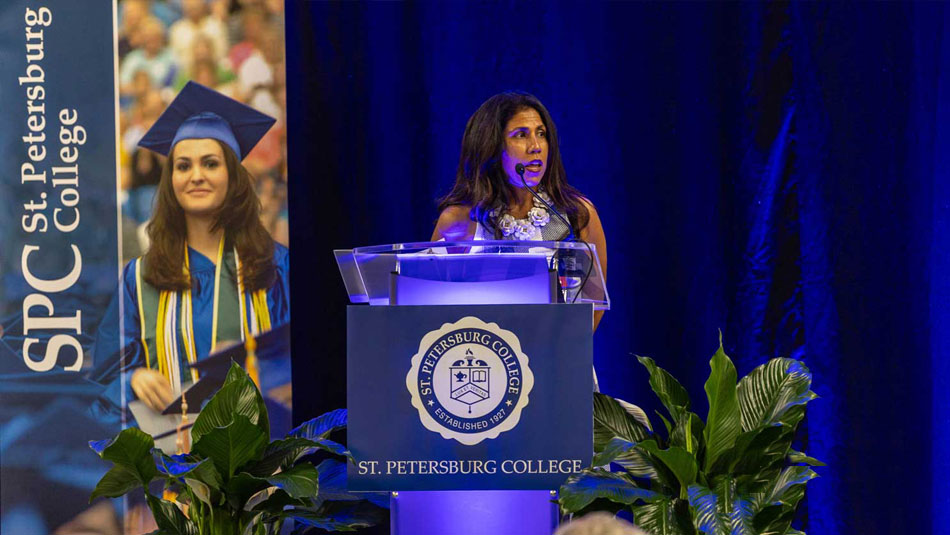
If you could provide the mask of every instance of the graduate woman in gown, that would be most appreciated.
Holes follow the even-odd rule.
[[[603,228],[594,205],[567,182],[566,173],[560,156],[556,127],[549,113],[540,101],[532,95],[519,92],[507,92],[493,96],[483,103],[469,119],[463,136],[460,159],[453,189],[439,202],[440,215],[432,236],[432,241],[485,240],[505,239],[559,241],[575,237],[596,246],[602,272],[606,278],[607,251]],[[599,323],[604,311],[595,311],[594,330]],[[551,204],[561,217],[549,213]],[[570,224],[571,229],[563,223],[562,218]]]
[[[221,342],[238,342],[289,321],[288,250],[273,241],[259,220],[260,205],[251,176],[240,162],[275,122],[269,117],[201,85],[189,82],[140,142],[141,146],[167,156],[156,196],[154,214],[148,226],[150,245],[145,255],[128,263],[123,272],[121,299],[122,334],[118,326],[119,307],[113,302],[96,340],[94,380],[107,385],[102,408],[106,414],[136,399],[159,411],[181,394],[183,385],[198,380],[197,372],[188,366],[208,356]],[[128,379],[124,393],[118,376],[125,371]]]

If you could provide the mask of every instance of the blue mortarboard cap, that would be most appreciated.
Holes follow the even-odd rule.
[[[140,141],[139,145],[160,154],[167,156],[176,143],[183,139],[198,139],[209,138],[219,140],[231,148],[241,161],[246,156],[277,120],[216,91],[194,82],[189,81]]]

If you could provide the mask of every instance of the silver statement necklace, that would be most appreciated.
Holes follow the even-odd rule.
[[[529,211],[525,219],[516,219],[506,212],[499,216],[500,208],[493,209],[489,214],[492,219],[496,220],[497,226],[505,238],[512,237],[517,240],[531,240],[536,233],[540,236],[540,230],[550,222],[550,215],[546,206],[533,196],[533,206]],[[551,204],[551,198],[542,188],[536,192],[545,201]]]

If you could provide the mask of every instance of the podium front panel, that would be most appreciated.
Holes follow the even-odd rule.
[[[350,490],[422,490],[557,489],[569,475],[589,465],[592,453],[592,305],[551,305],[469,305],[373,307],[352,305],[348,309],[348,446],[357,463],[348,466],[348,482]]]

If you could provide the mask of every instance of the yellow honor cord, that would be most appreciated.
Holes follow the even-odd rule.
[[[269,309],[265,290],[257,290],[252,295],[252,299],[254,303],[255,313],[258,325],[258,330],[261,332],[265,332],[271,329]]]
[[[247,310],[247,304],[243,284],[241,272],[241,266],[238,253],[236,247],[235,247],[233,251],[236,273],[240,318],[242,343],[252,334],[248,327]]]
[[[135,264],[136,296],[140,327],[140,338],[145,356],[146,366],[149,370],[152,368],[146,336],[146,327],[142,295],[141,259],[136,259]]]
[[[237,250],[233,250],[237,272],[237,287],[240,306],[239,311],[241,318],[241,332],[245,342],[252,341],[254,333],[264,332],[272,329],[266,291],[263,289],[246,293],[240,272],[241,268]],[[156,357],[160,373],[171,382],[174,365],[169,359],[178,355],[168,344],[175,343],[174,328],[167,323],[175,318],[168,317],[177,302],[178,292],[161,291],[155,329]],[[191,288],[181,294],[180,334],[182,338],[187,361],[193,365],[197,360],[194,326],[194,314]],[[213,298],[211,352],[217,344],[220,286],[225,241],[222,236],[218,249],[216,261]],[[142,334],[142,342],[145,349],[147,366],[151,369],[151,362],[145,337],[145,320],[141,295],[140,259],[136,264],[136,276],[139,312]],[[252,353],[246,365],[249,373],[257,380],[258,368],[256,358]],[[184,243],[184,270],[191,284],[189,253],[188,244]],[[199,379],[197,370],[191,368],[191,375],[193,382]],[[172,304],[171,299],[177,300]]]
[[[192,291],[190,287],[184,292],[182,302],[182,321],[181,330],[187,359],[190,364],[194,364],[197,360],[194,336]],[[188,277],[190,286],[191,281],[190,272],[190,263],[187,242],[184,248],[184,270]],[[199,378],[197,370],[193,368],[191,370],[192,381],[197,382]]]
[[[212,335],[210,352],[214,352],[217,341],[218,313],[219,308],[220,278],[223,260],[224,242],[224,237],[223,235],[219,243],[216,264],[214,286],[214,296],[212,314]]]
[[[191,290],[186,290],[182,299],[181,322],[180,329],[185,350],[187,361],[191,364],[196,363],[196,350],[193,337],[191,333],[192,323],[192,311]],[[198,371],[192,368],[191,372],[192,382],[198,382]]]
[[[170,380],[166,359],[166,353],[164,345],[165,338],[164,325],[165,324],[166,306],[169,292],[165,291],[160,292],[158,313],[156,318],[155,339],[158,365],[159,369],[163,376]]]
[[[258,388],[260,388],[259,369],[256,354],[256,339],[248,333],[245,342],[246,359],[245,360],[245,368],[249,376]]]
[[[241,273],[241,266],[238,253],[235,247],[234,253],[235,265],[238,273],[237,278],[243,339],[246,351],[245,368],[249,376],[256,385],[260,388],[259,369],[256,354],[256,340],[253,335],[261,331],[260,327],[259,302],[260,297],[266,294],[264,290],[253,291],[249,296],[245,293]],[[249,315],[254,316],[256,320],[248,320]],[[251,302],[249,308],[247,304],[248,296]],[[265,298],[265,309],[266,307],[266,296]]]

